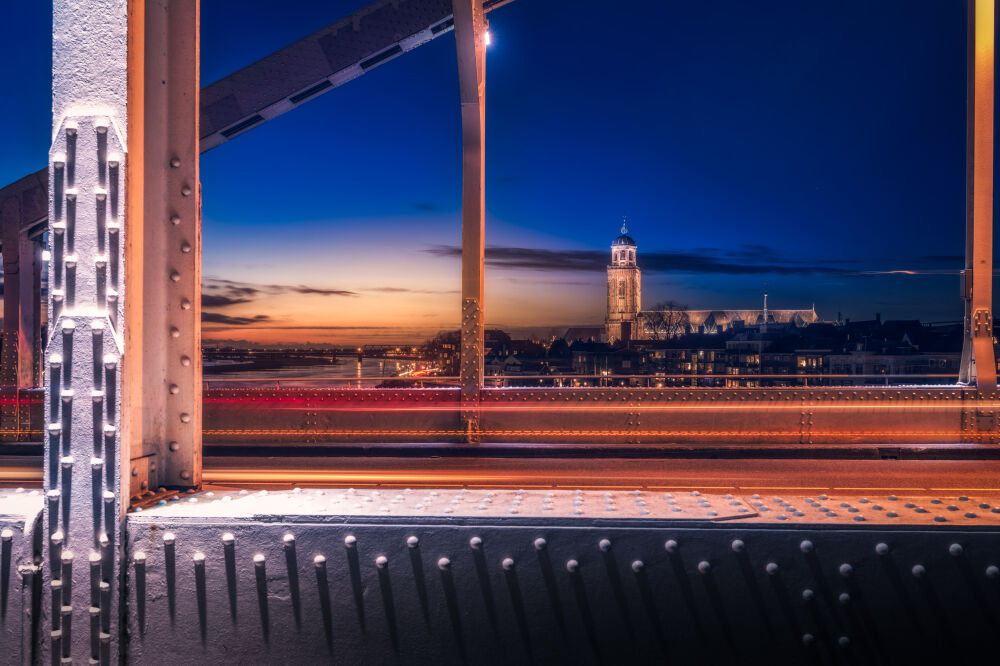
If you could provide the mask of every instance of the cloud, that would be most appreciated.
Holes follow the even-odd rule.
[[[361,289],[360,291],[382,293],[404,293],[427,294],[456,294],[460,291],[456,289],[446,290],[420,289],[416,289],[391,286],[386,286],[382,287],[374,287]]]
[[[219,313],[207,312],[202,312],[202,322],[207,323],[220,324],[230,326],[246,326],[271,319],[266,315],[257,315],[253,317],[243,317],[231,316]]]
[[[774,251],[762,246],[745,246],[735,253],[743,256],[730,256],[728,250],[720,256],[715,248],[703,248],[694,251],[650,252],[641,254],[641,268],[649,272],[717,274],[772,274],[795,275],[818,274],[847,275],[849,271],[816,263],[794,262],[780,259]],[[587,271],[602,272],[606,269],[609,257],[607,252],[602,250],[558,250],[512,247],[488,247],[486,251],[486,263],[494,268],[545,271]],[[445,257],[461,257],[461,249],[456,246],[437,245],[426,249],[428,253]]]
[[[438,206],[432,203],[428,202],[413,202],[413,207],[418,210],[426,212],[436,212],[439,210]]]
[[[247,298],[234,297],[218,294],[202,294],[202,306],[206,308],[223,307],[235,305],[250,302],[251,299]]]
[[[203,286],[203,292],[209,292],[208,297],[222,296],[231,299],[246,299],[241,302],[246,302],[262,295],[278,295],[286,293],[295,293],[313,295],[348,297],[358,296],[357,292],[351,290],[300,285],[263,284],[242,282],[214,277],[207,277]],[[223,303],[219,306],[229,305],[234,303]]]

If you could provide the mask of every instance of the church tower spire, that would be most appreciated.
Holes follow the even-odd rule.
[[[641,306],[641,275],[636,261],[637,246],[635,242],[628,234],[627,220],[624,216],[620,234],[611,244],[611,262],[607,269],[608,291],[606,326],[606,337],[610,343],[642,337],[642,331],[638,330],[638,316]]]

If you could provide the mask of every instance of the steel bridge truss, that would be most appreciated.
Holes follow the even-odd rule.
[[[967,333],[960,386],[876,389],[487,389],[483,377],[485,10],[504,3],[471,0],[381,0],[210,87],[199,87],[199,0],[55,0],[53,26],[53,139],[46,179],[49,264],[48,337],[43,361],[44,489],[0,492],[0,634],[14,663],[155,663],[197,658],[225,661],[606,661],[762,655],[787,663],[856,661],[913,663],[933,655],[969,655],[998,624],[1000,492],[987,488],[977,496],[725,495],[696,492],[529,490],[303,490],[273,493],[201,488],[203,441],[278,442],[309,435],[303,420],[349,440],[410,441],[433,437],[466,445],[522,441],[639,445],[650,442],[827,445],[848,442],[995,444],[998,428],[995,358],[992,343],[992,250],[994,2],[970,0],[967,259],[963,279]],[[312,392],[291,390],[243,395],[201,391],[199,154],[452,28],[456,37],[463,152],[461,386],[454,390]],[[26,385],[34,370],[32,301],[43,221],[36,178],[0,197],[8,290],[21,277],[5,316],[25,330],[5,345],[4,371]],[[257,427],[254,415],[269,400],[296,404],[285,415]],[[129,513],[129,498],[162,487],[173,491]]]

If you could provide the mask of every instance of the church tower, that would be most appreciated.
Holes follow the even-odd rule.
[[[606,322],[606,335],[608,342],[633,339],[643,336],[638,329],[638,316],[641,306],[641,274],[636,262],[637,243],[627,234],[627,227],[623,219],[621,233],[611,245],[611,264],[607,267],[608,299]]]

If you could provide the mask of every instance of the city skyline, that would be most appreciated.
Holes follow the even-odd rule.
[[[947,3],[886,1],[859,10],[832,2],[649,6],[617,8],[623,25],[607,20],[605,3],[523,2],[490,13],[494,41],[487,58],[487,326],[511,329],[600,324],[604,317],[604,282],[611,244],[624,213],[640,249],[646,304],[669,299],[697,309],[757,308],[766,285],[773,307],[816,308],[822,319],[874,317],[956,320],[962,317],[956,275],[962,265],[965,205],[965,12]],[[417,341],[458,325],[460,144],[453,37],[446,35],[203,156],[205,338],[344,343]],[[277,2],[257,0],[238,15],[206,2],[202,14],[202,81],[204,85],[361,6],[363,2],[300,3],[294,12],[273,10]],[[0,174],[9,182],[42,166],[49,141],[47,78],[50,38],[46,6],[12,8],[26,29],[3,47],[4,62],[24,62],[24,71],[3,70],[12,89],[23,90],[24,103],[0,110],[0,119],[25,127],[5,152]]]

